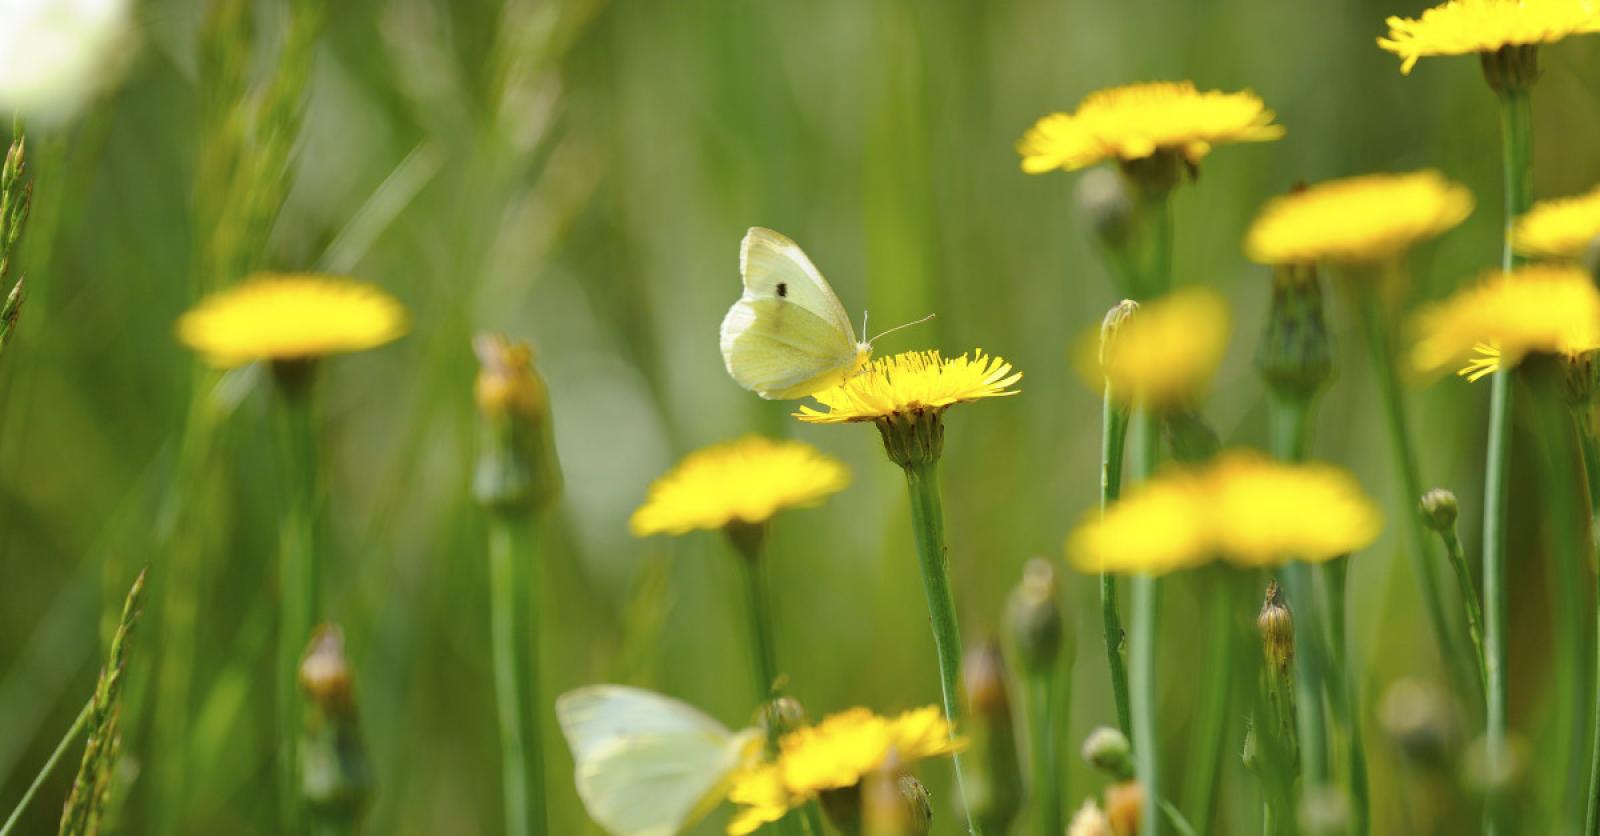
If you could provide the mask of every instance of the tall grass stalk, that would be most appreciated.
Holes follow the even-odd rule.
[[[1128,677],[1125,661],[1125,637],[1118,604],[1118,582],[1115,574],[1101,571],[1099,582],[1103,635],[1119,729],[1132,741]],[[1104,393],[1102,408],[1102,437],[1100,475],[1100,506],[1102,513],[1120,497],[1124,455],[1129,423],[1129,411],[1117,404],[1108,384]]]
[[[538,527],[530,514],[496,513],[491,516],[489,534],[489,579],[492,650],[500,736],[502,787],[506,827],[508,834],[532,836],[546,832],[547,822],[540,724],[536,713],[543,704],[539,696],[539,679],[537,553]]]
[[[1156,686],[1156,665],[1159,595],[1159,580],[1150,574],[1138,574],[1132,579],[1132,626],[1129,657],[1130,706],[1135,775],[1144,789],[1144,803],[1141,815],[1141,833],[1150,836],[1159,833],[1160,794]],[[1134,453],[1132,463],[1134,477],[1142,482],[1153,474],[1159,457],[1159,438],[1153,418],[1145,409],[1133,413],[1132,430]]]
[[[59,831],[62,836],[92,836],[100,832],[112,792],[121,750],[121,719],[126,672],[132,630],[142,611],[147,570],[141,570],[126,595],[117,627],[111,640],[106,662],[99,675],[90,708],[84,751],[77,774],[63,809]]]
[[[954,727],[961,720],[960,663],[962,651],[959,625],[949,578],[937,458],[908,464],[904,467],[910,498],[912,525],[940,673],[943,704],[946,715]],[[954,758],[957,787],[963,799],[969,834],[981,836],[981,830],[966,801],[963,759],[958,753]]]
[[[1596,571],[1600,555],[1600,531],[1595,530],[1595,509],[1600,503],[1600,443],[1597,438],[1590,408],[1586,405],[1573,409],[1573,418],[1578,428],[1579,447],[1585,474],[1590,508],[1590,558],[1584,570],[1595,575],[1596,600],[1600,603],[1600,571]],[[1594,678],[1592,704],[1594,715],[1591,719],[1590,757],[1583,833],[1587,836],[1600,836],[1600,616],[1595,621],[1594,651],[1596,655],[1592,672]]]
[[[91,716],[95,701],[91,698],[85,705],[46,761],[3,824],[0,824],[0,836],[11,836],[21,818],[40,788],[52,773],[73,743],[84,730]]]
[[[278,734],[277,764],[279,773],[280,827],[287,831],[296,830],[302,821],[298,747],[303,718],[298,680],[299,661],[315,626],[320,604],[320,565],[315,533],[317,484],[316,450],[311,360],[278,365],[274,371],[279,396],[280,448],[285,480],[279,530],[279,617],[276,666]]]

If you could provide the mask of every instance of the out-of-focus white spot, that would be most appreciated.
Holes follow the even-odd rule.
[[[0,0],[0,109],[17,111],[25,117],[47,123],[65,121],[93,96],[117,81],[132,39],[129,0]]]

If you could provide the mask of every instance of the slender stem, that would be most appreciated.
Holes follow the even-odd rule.
[[[1032,775],[1032,789],[1031,796],[1034,807],[1033,821],[1036,832],[1042,836],[1060,836],[1064,831],[1060,801],[1061,787],[1055,738],[1054,706],[1056,702],[1056,670],[1053,666],[1045,670],[1031,674],[1027,683],[1030,705],[1028,716],[1030,740],[1029,758]]]
[[[1487,694],[1487,674],[1483,643],[1483,615],[1476,586],[1459,537],[1454,529],[1439,533],[1457,578],[1468,624],[1469,636],[1473,645],[1479,674],[1479,686],[1482,693]]]
[[[1584,832],[1585,836],[1600,836],[1600,617],[1596,617],[1594,681],[1593,716],[1591,723],[1591,752]],[[1580,447],[1592,509],[1600,492],[1600,446],[1597,442],[1594,427],[1586,410],[1575,410],[1574,418],[1579,428]],[[1596,532],[1590,531],[1591,560],[1585,571],[1595,572],[1595,561],[1600,558],[1600,546],[1596,545]],[[1595,573],[1596,600],[1600,602],[1600,573]],[[1591,528],[1594,523],[1591,510]]]
[[[538,615],[539,608],[536,526],[528,514],[496,513],[491,517],[489,535],[489,578],[491,633],[500,737],[503,802],[507,834],[514,836],[540,834],[547,831],[540,723]]]
[[[1132,596],[1133,620],[1129,658],[1130,666],[1130,721],[1134,740],[1135,774],[1144,790],[1144,802],[1141,817],[1141,834],[1151,836],[1159,832],[1161,791],[1159,773],[1156,691],[1156,649],[1158,624],[1159,582],[1153,575],[1141,574],[1132,578]],[[1142,409],[1134,412],[1131,427],[1133,446],[1132,466],[1135,477],[1141,481],[1153,475],[1159,456],[1159,441],[1154,417]]]
[[[299,662],[311,636],[319,606],[319,567],[316,553],[314,512],[316,491],[315,443],[309,380],[299,379],[279,387],[283,459],[287,472],[287,494],[280,524],[279,600],[280,616],[277,655],[278,745],[281,827],[286,832],[298,831],[303,820],[300,801],[298,743],[302,727],[301,699],[297,682]]]
[[[1364,286],[1356,289],[1358,314],[1369,361],[1378,385],[1392,454],[1396,463],[1403,503],[1406,535],[1409,539],[1411,561],[1421,589],[1433,634],[1441,652],[1451,669],[1464,680],[1471,679],[1467,662],[1456,649],[1456,643],[1431,555],[1427,532],[1416,505],[1423,491],[1419,465],[1407,418],[1404,397],[1396,370],[1389,332],[1375,287]]]
[[[1113,573],[1100,572],[1100,593],[1104,640],[1119,728],[1132,742],[1127,674],[1124,656],[1124,632],[1118,607],[1117,578]],[[1102,512],[1120,497],[1124,454],[1129,420],[1129,411],[1117,405],[1108,385],[1103,399],[1100,492],[1100,504]]]
[[[1231,576],[1220,574],[1214,577],[1216,593],[1208,597],[1212,620],[1207,633],[1208,646],[1203,657],[1209,669],[1205,677],[1195,726],[1199,731],[1195,753],[1189,761],[1186,792],[1194,822],[1203,828],[1210,829],[1218,780],[1224,766],[1221,757],[1223,739],[1231,716],[1231,687],[1233,683],[1235,636],[1234,624],[1235,596]]]
[[[767,603],[764,562],[759,554],[742,556],[740,561],[746,587],[746,594],[757,700],[763,704],[771,697],[779,676],[778,672],[770,614]],[[777,730],[775,723],[772,730]]]
[[[1506,728],[1505,642],[1504,644],[1506,523],[1509,492],[1510,412],[1514,370],[1502,368],[1491,376],[1489,431],[1486,447],[1485,503],[1483,525],[1483,564],[1485,616],[1485,656],[1487,679],[1485,747],[1490,770],[1497,774],[1504,755]],[[1500,92],[1505,185],[1505,207],[1502,268],[1509,271],[1514,262],[1511,231],[1516,218],[1528,209],[1531,171],[1531,109],[1527,91],[1508,89]],[[1500,799],[1491,799],[1486,807],[1485,833],[1498,833],[1502,805]]]
[[[18,822],[39,789],[53,771],[73,742],[84,729],[92,713],[95,699],[91,698],[85,705],[24,793],[16,806],[0,828],[0,836],[10,836]]]
[[[910,499],[913,528],[941,678],[942,697],[946,715],[952,725],[952,735],[961,718],[960,693],[961,640],[955,605],[950,585],[944,536],[937,459],[905,467]],[[966,795],[962,758],[957,755],[953,757],[958,790],[965,803]],[[971,805],[964,803],[970,836],[981,836],[981,831],[971,811]]]
[[[1367,833],[1370,822],[1370,803],[1360,719],[1356,706],[1354,677],[1348,664],[1346,629],[1346,593],[1349,556],[1335,558],[1322,566],[1328,623],[1329,644],[1331,649],[1329,694],[1334,723],[1348,736],[1346,747],[1347,778],[1352,804],[1352,833],[1358,836]]]

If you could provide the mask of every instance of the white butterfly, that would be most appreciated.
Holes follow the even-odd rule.
[[[721,325],[721,348],[728,372],[738,384],[768,399],[797,399],[839,383],[866,363],[872,351],[871,341],[858,343],[848,313],[824,277],[795,242],[770,228],[752,227],[742,239],[740,260],[744,294],[729,310]]]
[[[724,799],[735,771],[758,753],[763,735],[755,728],[732,732],[704,713],[684,703],[644,689],[613,685],[592,685],[565,693],[556,700],[557,717],[576,762],[575,777],[578,794],[592,819],[614,836],[672,836],[695,823]]]

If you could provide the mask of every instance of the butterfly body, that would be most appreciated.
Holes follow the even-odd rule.
[[[837,384],[868,362],[872,345],[857,340],[850,317],[824,277],[794,241],[770,229],[752,227],[741,242],[741,274],[744,290],[721,324],[721,348],[728,372],[738,384],[768,399],[797,399]]]

